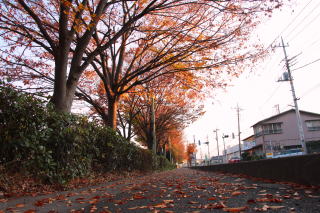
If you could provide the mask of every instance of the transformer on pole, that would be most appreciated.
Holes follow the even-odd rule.
[[[296,96],[294,87],[293,82],[293,80],[290,68],[289,60],[287,56],[286,49],[286,45],[285,47],[283,39],[281,36],[281,41],[282,45],[278,46],[283,48],[283,50],[285,58],[285,63],[287,71],[283,75],[283,79],[279,81],[289,81],[290,83],[292,93],[294,104],[297,121],[298,131],[299,135],[300,143],[302,147],[302,152],[305,154],[307,154],[307,150],[304,133],[303,129],[302,124],[300,113],[298,106],[297,100],[298,100]]]

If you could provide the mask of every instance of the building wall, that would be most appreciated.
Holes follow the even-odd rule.
[[[299,138],[297,123],[295,111],[291,111],[289,112],[269,120],[259,125],[273,123],[281,122],[282,133],[277,134],[273,134],[263,135],[256,137],[256,145],[262,144],[266,147],[270,145],[275,145],[279,144],[281,147],[286,146],[296,145],[300,145]],[[305,136],[305,140],[308,141],[320,140],[320,131],[310,131],[307,129],[305,121],[310,120],[320,119],[320,116],[310,115],[311,114],[300,113],[304,132]]]

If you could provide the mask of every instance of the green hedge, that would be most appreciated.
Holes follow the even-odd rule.
[[[31,95],[20,93],[11,88],[0,85],[0,166],[4,166],[8,170],[23,172],[34,175],[41,178],[41,180],[50,183],[57,182],[63,184],[76,177],[85,176],[93,171],[103,172],[116,170],[120,171],[143,170],[157,170],[174,167],[167,160],[158,156],[154,156],[149,150],[144,150],[127,141],[111,129],[88,121],[86,117],[57,113],[49,106],[44,107],[46,102],[35,98]]]

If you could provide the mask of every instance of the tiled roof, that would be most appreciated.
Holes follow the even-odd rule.
[[[296,111],[294,109],[290,109],[290,110],[285,111],[276,115],[269,117],[258,122],[253,125],[252,127],[257,125],[261,123],[263,123],[270,120],[281,116],[288,113]],[[306,111],[300,110],[299,109],[300,113],[305,114],[313,115],[318,116],[320,116],[320,114]]]

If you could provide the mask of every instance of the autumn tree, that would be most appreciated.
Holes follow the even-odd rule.
[[[197,91],[186,88],[181,82],[174,78],[174,74],[160,77],[151,82],[136,88],[135,93],[129,93],[124,99],[119,108],[123,115],[119,118],[122,129],[122,133],[129,128],[134,132],[135,138],[137,141],[151,149],[153,144],[153,140],[151,120],[151,100],[154,99],[155,105],[155,123],[157,143],[157,149],[159,153],[170,140],[170,132],[175,131],[181,131],[191,122],[197,119],[203,112],[203,107],[201,104],[201,99],[202,95]],[[175,88],[175,92],[172,92],[172,88]]]
[[[249,54],[228,54],[220,49],[228,44],[228,50],[235,51],[255,22],[256,12],[271,11],[274,7],[279,5],[279,1],[254,1],[244,0],[235,2],[229,1],[163,0],[120,1],[116,0],[79,1],[71,0],[2,0],[0,11],[0,18],[1,42],[7,45],[1,48],[1,75],[12,79],[23,80],[27,83],[35,78],[39,77],[46,82],[53,82],[52,95],[51,101],[58,111],[70,111],[79,80],[85,70],[91,65],[95,64],[101,68],[105,66],[112,70],[106,82],[112,89],[109,95],[109,125],[114,127],[115,123],[116,108],[119,97],[131,87],[154,78],[162,73],[188,70],[202,70],[225,64],[235,63],[239,60],[243,60]],[[123,59],[131,55],[134,60],[128,59],[129,63],[125,64]]]
[[[85,0],[1,0],[0,9],[0,30],[1,44],[6,44],[1,47],[0,57],[1,59],[1,66],[0,75],[8,79],[22,81],[27,84],[36,78],[41,78],[42,81],[32,82],[31,85],[47,83],[53,84],[51,93],[52,93],[51,103],[55,106],[56,110],[66,112],[70,111],[79,80],[83,73],[99,54],[112,46],[115,42],[135,25],[142,17],[153,12],[168,8],[173,8],[182,4],[188,4],[196,1],[176,0],[125,1],[115,0],[97,0],[97,1]],[[96,38],[99,38],[99,43],[96,43]]]
[[[188,144],[186,149],[186,153],[187,157],[188,165],[191,166],[192,160],[195,153],[197,152],[196,146],[193,142],[193,144]]]
[[[120,106],[117,111],[118,111],[118,130],[119,134],[126,138],[129,142],[130,141],[137,135],[134,131],[134,124],[136,117],[140,112],[140,111],[146,107],[145,105],[141,103],[141,98],[140,100],[141,92],[138,87],[134,89],[137,89],[123,96],[119,104]]]
[[[180,4],[151,12],[134,25],[105,50],[100,52],[91,63],[92,68],[100,78],[88,82],[88,79],[84,79],[91,87],[94,83],[105,91],[105,113],[108,125],[115,129],[117,125],[117,109],[121,96],[137,86],[147,83],[160,76],[175,73],[179,73],[181,81],[188,86],[190,78],[196,77],[203,86],[211,89],[217,87],[224,86],[226,79],[239,75],[242,70],[241,66],[248,65],[244,63],[247,59],[255,60],[257,56],[261,56],[261,52],[255,45],[252,49],[246,43],[253,28],[258,23],[257,13],[263,11],[270,13],[273,7],[278,6],[279,2],[251,1],[190,1],[186,2],[180,1]],[[90,95],[93,91],[82,85],[81,97],[92,104],[97,104],[96,99]],[[129,14],[123,17],[121,21],[126,22],[130,20],[130,14],[135,14],[138,8],[123,4],[123,10]],[[94,42],[98,47],[105,41],[105,37],[93,36]],[[104,22],[105,28],[110,29],[113,22]],[[99,34],[98,28],[94,36]]]
[[[181,163],[186,159],[186,150],[184,145],[183,132],[180,130],[177,129],[173,129],[167,132],[168,141],[169,142],[165,143],[164,148],[166,151],[166,153],[169,152],[171,157],[172,158],[174,162]]]

